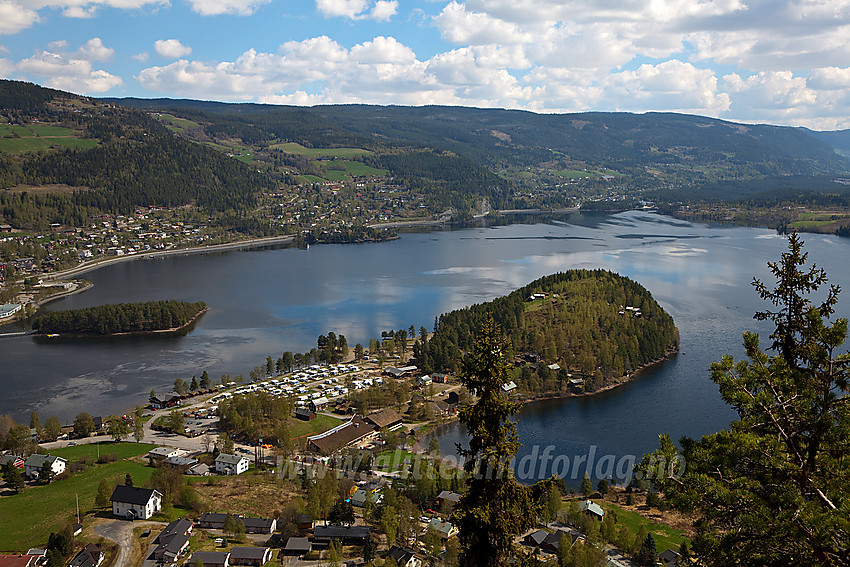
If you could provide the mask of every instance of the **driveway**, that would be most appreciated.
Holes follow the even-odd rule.
[[[155,522],[134,522],[126,520],[110,520],[94,527],[93,532],[120,545],[120,549],[119,554],[113,567],[131,567],[130,562],[132,555],[134,536],[133,532],[134,528],[149,526],[155,531],[157,527],[161,527],[166,524]]]

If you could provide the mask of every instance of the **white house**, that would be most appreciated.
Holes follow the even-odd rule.
[[[162,506],[162,495],[158,490],[119,485],[115,487],[111,497],[113,512],[115,516],[133,519],[148,519],[161,510]]]
[[[219,454],[215,461],[215,469],[217,473],[228,475],[237,475],[245,472],[248,470],[250,462],[246,457],[242,456],[226,454]]]
[[[25,463],[25,473],[28,478],[38,478],[39,474],[45,463],[49,463],[54,475],[58,475],[65,471],[67,461],[63,458],[55,456],[45,455],[31,454]]]

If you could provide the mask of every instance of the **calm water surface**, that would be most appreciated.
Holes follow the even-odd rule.
[[[555,443],[558,452],[569,455],[585,453],[595,444],[598,454],[639,454],[656,446],[658,433],[695,436],[722,428],[733,418],[708,377],[708,365],[726,353],[742,356],[741,333],[748,329],[767,331],[752,320],[753,311],[762,308],[749,283],[753,276],[769,279],[765,261],[778,259],[786,241],[769,230],[698,225],[650,213],[630,212],[611,216],[573,216],[551,223],[409,235],[392,242],[363,245],[334,245],[187,256],[120,263],[86,274],[96,286],[90,291],[49,304],[51,310],[158,299],[205,300],[209,309],[189,335],[177,338],[128,338],[47,343],[28,337],[0,338],[0,411],[25,421],[31,409],[38,410],[42,419],[53,413],[66,423],[82,410],[98,416],[125,411],[145,401],[149,390],[169,390],[176,378],[190,379],[206,369],[214,379],[224,373],[245,375],[269,354],[275,358],[285,351],[305,351],[315,346],[317,336],[332,331],[346,336],[350,345],[378,336],[381,330],[425,326],[430,329],[439,313],[506,294],[540,276],[572,268],[607,268],[637,280],[672,314],[681,332],[681,354],[657,370],[620,389],[591,398],[538,403],[527,406],[520,416],[520,438],[527,448]],[[806,234],[809,256],[828,270],[831,280],[848,287],[850,240]],[[456,429],[441,438],[447,451],[462,434]],[[841,314],[846,316],[850,299],[841,302]]]

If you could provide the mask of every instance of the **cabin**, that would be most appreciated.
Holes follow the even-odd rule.
[[[447,490],[442,490],[437,497],[438,505],[443,505],[444,503],[448,503],[451,505],[455,505],[461,500],[461,495]]]
[[[189,543],[193,528],[192,522],[186,519],[180,519],[169,523],[155,539],[153,543],[157,545],[153,552],[153,558],[160,562],[170,563],[176,561],[179,556],[189,548]]]
[[[429,524],[429,528],[434,529],[442,539],[447,539],[457,534],[458,528],[449,522],[438,518],[432,518]]]
[[[168,393],[160,395],[151,396],[149,401],[153,409],[163,409],[173,407],[177,405],[183,399],[182,395],[176,392],[168,392]]]
[[[295,412],[295,417],[300,420],[305,421],[310,421],[316,419],[316,413],[307,408],[297,408]]]
[[[188,565],[202,565],[205,567],[229,567],[229,552],[205,551],[195,551],[187,562]]]
[[[276,518],[257,518],[240,516],[239,519],[245,527],[245,533],[264,534],[271,534],[275,531],[277,522]]]
[[[230,550],[229,565],[244,565],[256,567],[260,567],[266,563],[271,559],[272,551],[269,547],[234,547]]]
[[[283,553],[284,556],[301,556],[311,552],[312,549],[312,545],[308,538],[302,537],[290,537],[287,541]]]
[[[314,530],[314,534],[313,541],[314,545],[327,546],[334,540],[338,540],[344,545],[363,545],[365,541],[370,535],[370,531],[368,526],[349,526],[330,525],[326,526],[317,526]]]
[[[386,408],[371,414],[365,417],[365,421],[373,425],[377,428],[382,430],[385,429],[393,430],[402,425],[403,417],[392,408]]]
[[[587,515],[594,517],[601,521],[603,518],[605,513],[601,506],[589,500],[582,500],[579,504],[579,509]]]
[[[158,491],[154,489],[124,486],[119,484],[115,488],[110,499],[112,503],[113,515],[131,520],[140,519],[149,519],[162,509],[162,494]]]
[[[367,424],[363,419],[358,416],[354,416],[351,420],[328,431],[318,435],[308,437],[308,450],[312,452],[326,455],[330,455],[338,450],[351,444],[362,440],[374,434],[376,430],[375,426]]]

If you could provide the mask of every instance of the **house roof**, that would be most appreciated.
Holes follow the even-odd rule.
[[[240,455],[224,454],[222,453],[217,456],[215,460],[216,463],[222,463],[230,465],[238,465],[242,460],[249,461],[246,457]]]
[[[415,551],[410,548],[393,545],[388,552],[388,556],[392,558],[398,565],[406,565],[410,558],[415,556]]]
[[[461,495],[447,490],[444,490],[439,493],[438,498],[443,500],[447,500],[453,502],[459,502]]]
[[[210,474],[210,469],[208,465],[204,463],[199,463],[190,467],[186,472],[186,474],[193,475],[197,475],[204,476]]]
[[[674,564],[678,561],[681,555],[677,552],[669,548],[663,552],[659,556],[660,560],[667,565]]]
[[[231,559],[242,559],[261,560],[265,560],[267,555],[270,551],[270,548],[266,547],[233,547],[230,551],[230,555]]]
[[[579,503],[580,510],[595,514],[600,517],[604,516],[604,510],[597,504],[589,500],[584,500]]]
[[[56,456],[35,454],[31,454],[26,461],[26,466],[29,467],[39,468],[43,467],[45,462],[49,463],[52,466],[55,461],[59,461],[66,462],[64,458]]]
[[[442,535],[447,536],[451,533],[454,528],[453,524],[447,521],[443,521],[439,518],[432,518],[430,522],[429,521],[429,526],[433,528]]]
[[[401,415],[392,408],[386,408],[366,416],[365,420],[373,424],[379,428],[383,428],[402,422],[403,419]]]
[[[265,528],[270,529],[276,523],[275,519],[264,518],[244,517],[240,517],[241,521],[246,528]]]
[[[229,552],[213,551],[195,551],[187,563],[191,565],[194,565],[200,562],[205,565],[208,564],[224,564],[227,560],[229,556]]]
[[[36,560],[42,556],[37,555],[0,555],[0,567],[30,567],[35,564]]]
[[[4,466],[9,463],[12,463],[16,468],[20,468],[24,465],[24,461],[21,456],[13,455],[4,455],[0,457],[0,466]]]
[[[90,543],[74,556],[69,565],[73,567],[96,567],[102,559],[102,553],[99,547],[92,543]]]
[[[173,454],[178,453],[179,450],[174,448],[162,446],[150,450],[147,454],[154,456],[158,456],[167,457]]]
[[[147,504],[155,494],[162,496],[159,492],[153,489],[136,487],[132,487],[121,485],[117,485],[114,490],[110,499],[113,502],[119,502],[143,506]]]
[[[308,538],[300,537],[290,537],[287,541],[285,548],[285,552],[297,552],[306,553],[312,550],[312,545]]]
[[[163,529],[154,541],[156,543],[162,540],[166,536],[174,534],[186,534],[190,533],[194,523],[187,519],[179,519],[171,522]]]
[[[364,437],[375,431],[375,427],[366,423],[361,417],[355,416],[352,420],[325,433],[307,438],[311,443],[323,453],[329,454],[334,452],[340,448]]]
[[[330,525],[326,526],[319,526],[314,529],[314,539],[364,539],[369,536],[370,531],[368,526],[347,526]]]
[[[549,533],[544,530],[539,529],[526,536],[526,540],[527,539],[534,543],[534,545],[540,546],[544,541]]]
[[[204,524],[211,523],[222,523],[226,520],[227,514],[223,513],[218,513],[206,512],[201,515],[199,522]]]

